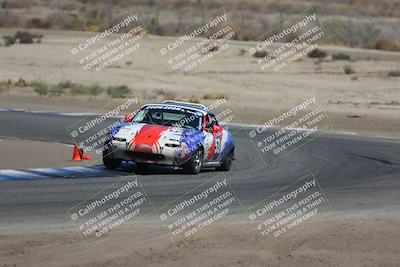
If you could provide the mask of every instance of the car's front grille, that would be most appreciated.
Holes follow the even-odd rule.
[[[126,139],[125,138],[113,137],[113,140],[121,142],[126,142]]]
[[[125,153],[129,158],[130,156],[133,160],[137,160],[152,161],[162,160],[165,158],[164,155],[151,153],[139,152],[129,151],[125,151]]]

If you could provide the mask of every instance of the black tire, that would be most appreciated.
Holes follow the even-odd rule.
[[[186,162],[182,165],[184,172],[190,174],[198,174],[201,170],[201,169],[203,162],[204,153],[203,149],[198,149],[194,154],[191,159]]]
[[[220,166],[216,168],[216,170],[221,171],[229,171],[231,169],[232,163],[234,159],[234,151],[232,150],[223,160]]]
[[[103,153],[103,164],[107,167],[105,168],[112,169],[116,169],[121,165],[122,161],[122,160],[117,159],[113,158],[109,155],[105,155],[105,153]]]

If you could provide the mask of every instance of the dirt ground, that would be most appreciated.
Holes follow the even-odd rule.
[[[362,218],[316,219],[309,222],[306,227],[275,245],[262,244],[255,234],[254,229],[243,223],[227,223],[203,236],[189,242],[185,245],[173,245],[165,229],[158,226],[138,226],[120,230],[112,237],[88,248],[75,230],[63,230],[36,232],[0,234],[0,258],[2,267],[17,266],[334,266],[397,266],[400,261],[400,241],[399,218],[376,218]]]
[[[72,161],[72,155],[73,147],[61,144],[37,141],[23,140],[1,139],[0,137],[0,150],[4,152],[4,153],[0,162],[0,169],[11,169],[34,168],[51,168],[75,166],[87,166],[88,164],[84,161]],[[53,156],[57,154],[57,157]]]
[[[256,44],[252,42],[232,41],[227,49],[189,72],[173,71],[165,58],[161,57],[158,51],[174,39],[170,37],[160,37],[150,36],[143,40],[138,51],[121,59],[112,67],[99,72],[83,70],[71,55],[70,50],[74,45],[85,40],[88,36],[83,33],[40,30],[44,35],[42,43],[29,45],[18,44],[8,47],[0,47],[0,81],[24,79],[28,81],[42,81],[52,85],[64,81],[85,84],[97,83],[103,86],[126,85],[132,89],[132,96],[137,97],[140,104],[158,101],[170,98],[184,100],[195,99],[207,105],[214,101],[205,99],[206,94],[223,94],[229,99],[227,105],[236,115],[234,121],[245,123],[262,123],[267,114],[288,110],[308,98],[316,96],[318,105],[331,117],[332,129],[384,136],[400,137],[398,130],[400,126],[400,77],[390,77],[387,73],[400,69],[400,53],[344,48],[330,46],[322,47],[329,55],[325,60],[307,58],[293,63],[279,72],[262,71],[254,58],[246,52]],[[98,96],[82,96],[40,97],[31,89],[11,88],[0,93],[0,107],[73,112],[94,112],[112,106],[119,101],[112,100],[104,93]],[[351,57],[351,61],[330,59],[331,55],[339,52],[345,53]],[[344,73],[344,65],[349,65],[356,71],[349,76]],[[11,29],[0,29],[0,34],[10,34],[16,31]]]

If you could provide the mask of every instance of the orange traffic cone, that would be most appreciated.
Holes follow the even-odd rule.
[[[91,160],[91,158],[88,154],[84,153],[83,149],[82,151],[81,149],[80,152],[81,159],[86,160]]]
[[[77,145],[75,144],[74,143],[73,154],[72,161],[80,161],[82,160],[80,151]]]

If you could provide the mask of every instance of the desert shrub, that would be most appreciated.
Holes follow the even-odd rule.
[[[197,97],[193,96],[191,96],[188,100],[188,102],[193,103],[200,103],[200,102]]]
[[[26,28],[47,28],[46,25],[41,18],[38,18],[34,17],[36,18],[26,19],[28,20],[24,23]]]
[[[40,95],[45,95],[49,94],[51,96],[59,96],[64,94],[68,90],[73,95],[98,95],[103,92],[103,88],[96,84],[94,84],[87,86],[77,84],[67,81],[61,82],[51,87],[44,83],[40,81],[31,82],[31,86],[35,89],[33,90]]]
[[[355,74],[356,72],[353,67],[349,65],[346,65],[343,67],[344,73],[349,75],[350,74]]]
[[[77,31],[81,31],[85,30],[85,23],[81,20],[76,18],[72,20],[69,26],[69,29]]]
[[[98,95],[102,93],[103,92],[103,88],[97,84],[93,84],[91,85],[87,87],[86,87],[89,93],[89,94],[94,95]]]
[[[41,42],[41,38],[44,36],[41,34],[33,34],[27,31],[18,31],[13,35],[15,36],[3,36],[4,42],[5,42],[5,46],[9,46],[18,42],[22,44],[31,44],[35,42],[35,38],[37,43]]]
[[[1,81],[0,84],[0,93],[11,88],[13,83],[9,78],[7,81]]]
[[[17,82],[14,83],[14,86],[20,87],[24,87],[28,86],[28,82],[24,79],[23,78],[19,78]]]
[[[50,89],[49,92],[51,96],[59,96],[63,94],[64,94],[66,89],[69,89],[74,90],[72,89],[76,87],[79,86],[69,81],[64,81],[59,83]]]
[[[51,96],[60,96],[64,94],[65,90],[65,89],[61,87],[56,86],[51,88],[48,91],[48,92],[50,95]]]
[[[395,77],[400,77],[400,70],[392,70],[394,71],[390,71],[388,74],[388,76]]]
[[[103,92],[103,88],[96,84],[94,84],[87,86],[72,84],[69,85],[69,86],[71,94],[76,95],[98,95]]]
[[[61,82],[56,85],[56,87],[57,87],[64,89],[73,88],[77,85],[69,81],[63,81],[65,82]]]
[[[209,100],[212,99],[223,99],[221,98],[227,99],[229,98],[228,94],[224,93],[209,93],[204,95],[203,94],[203,99]]]
[[[40,95],[47,95],[48,91],[48,86],[44,83],[40,81],[35,81],[31,83],[32,88],[33,86],[34,91]]]
[[[240,56],[242,56],[247,52],[244,48],[240,48],[239,53]]]
[[[97,32],[97,31],[100,26],[100,25],[97,24],[93,22],[92,22],[86,26],[85,30],[89,32]]]
[[[332,59],[337,60],[351,60],[351,57],[349,55],[342,53],[336,53],[338,54],[334,54],[332,55]]]
[[[14,8],[18,9],[29,8],[33,6],[34,5],[34,1],[18,0],[14,0],[12,1],[8,1],[8,4],[10,8]],[[4,6],[4,3],[3,4]]]
[[[327,53],[323,50],[317,48],[315,49],[314,49],[307,54],[309,56],[307,57],[314,58],[325,58],[327,55]]]
[[[394,40],[392,40],[386,39],[381,37],[376,40],[375,41],[370,48],[377,49],[377,50],[394,51],[400,51],[400,43]]]
[[[253,55],[253,57],[259,58],[263,58],[267,56],[268,54],[268,52],[266,51],[256,51]]]
[[[42,39],[44,35],[39,33],[34,33],[32,34],[33,38],[38,39]]]
[[[158,96],[162,96],[162,98],[170,100],[176,100],[176,96],[175,92],[169,90],[161,89],[157,89],[155,90],[155,94],[156,98]]]
[[[114,86],[108,87],[107,92],[112,98],[124,98],[130,93],[130,89],[125,85],[120,85],[122,86]]]
[[[15,33],[15,38],[19,39],[19,43],[24,44],[32,44],[34,41],[34,34],[33,36],[30,32],[24,31],[17,31],[16,35]]]
[[[74,1],[66,1],[64,5],[65,10],[72,11],[73,11],[77,10],[78,6],[78,4]]]
[[[255,27],[247,27],[245,28],[241,28],[239,31],[239,35],[241,39],[241,40],[246,41],[255,40],[260,34],[257,28]],[[238,37],[236,34],[234,39],[238,39]]]
[[[5,46],[9,46],[16,43],[17,39],[13,36],[3,36],[3,38]]]
[[[87,94],[87,92],[83,86],[76,85],[78,86],[75,86],[71,88],[70,89],[71,94],[74,95],[80,95]]]

